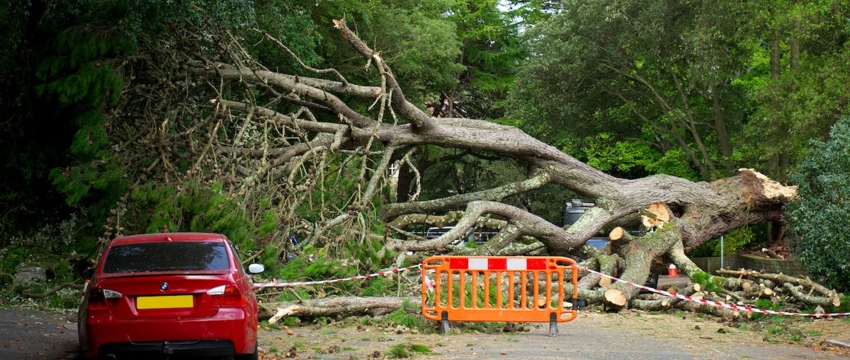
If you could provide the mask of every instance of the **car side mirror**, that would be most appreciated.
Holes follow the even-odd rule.
[[[248,273],[251,274],[256,274],[261,273],[265,271],[264,265],[256,263],[255,263],[248,265]]]
[[[87,280],[90,280],[93,276],[95,269],[93,268],[88,268],[82,272],[82,277]]]

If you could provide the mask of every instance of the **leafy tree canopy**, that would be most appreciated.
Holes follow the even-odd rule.
[[[850,230],[846,227],[850,220],[850,204],[847,200],[850,196],[850,162],[847,156],[850,151],[850,116],[845,116],[831,129],[829,138],[826,142],[817,141],[813,142],[804,159],[790,176],[791,180],[798,185],[799,199],[786,205],[786,219],[794,235],[792,244],[795,254],[806,267],[810,274],[826,285],[845,292],[850,290],[850,259],[847,255],[850,251]]]

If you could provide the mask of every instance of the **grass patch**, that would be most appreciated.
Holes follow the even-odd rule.
[[[387,356],[392,359],[407,358],[411,357],[413,353],[426,354],[430,354],[434,352],[428,347],[424,345],[407,343],[408,344],[397,344],[391,347],[387,352]]]
[[[769,334],[775,335],[780,334],[784,332],[784,330],[782,327],[776,326],[772,326],[766,329]]]

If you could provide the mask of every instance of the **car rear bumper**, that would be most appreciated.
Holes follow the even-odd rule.
[[[111,354],[117,359],[146,359],[155,358],[163,356],[186,357],[217,357],[230,356],[235,354],[233,343],[228,340],[202,340],[198,341],[169,342],[171,341],[136,343],[126,343],[104,344],[99,347],[98,356],[99,359],[108,359]]]
[[[102,316],[90,316],[85,323],[85,344],[81,344],[84,355],[90,358],[101,357],[117,351],[123,354],[134,352],[169,355],[168,351],[174,351],[173,355],[225,356],[229,355],[253,353],[256,346],[256,319],[245,317],[242,309],[221,309],[214,317],[209,318],[177,320],[168,319],[123,320]]]

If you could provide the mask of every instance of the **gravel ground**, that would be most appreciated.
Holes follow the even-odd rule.
[[[791,328],[780,334],[778,330],[752,329],[735,324],[724,324],[711,317],[705,318],[693,314],[683,315],[666,314],[658,315],[626,311],[619,314],[610,314],[588,311],[580,314],[575,321],[559,324],[559,336],[550,338],[548,324],[524,324],[530,331],[484,334],[453,328],[449,334],[417,334],[389,327],[332,324],[319,327],[315,325],[282,329],[265,329],[261,334],[261,341],[266,359],[291,357],[303,359],[357,359],[390,357],[389,349],[395,345],[423,345],[431,349],[432,354],[414,354],[412,358],[433,359],[642,359],[850,359],[850,350],[826,344],[825,337],[850,329],[850,320],[816,320],[822,323],[809,322],[802,328]],[[810,336],[805,336],[798,342],[792,342],[792,333],[809,332]]]
[[[302,359],[346,359],[393,358],[391,348],[418,345],[431,349],[429,354],[410,352],[413,359],[622,359],[629,358],[652,359],[850,359],[850,350],[829,344],[826,340],[850,338],[850,320],[844,319],[782,322],[782,319],[757,322],[721,323],[714,318],[682,313],[668,313],[657,315],[628,311],[612,315],[590,310],[582,312],[573,322],[559,324],[559,337],[548,337],[548,324],[518,324],[528,331],[481,333],[471,330],[471,324],[454,324],[449,334],[423,333],[385,324],[358,325],[352,321],[282,328],[261,326],[260,341],[262,359],[269,360],[289,358]],[[21,308],[0,308],[0,359],[29,360],[75,359],[77,355],[76,315],[69,312],[61,313]]]

